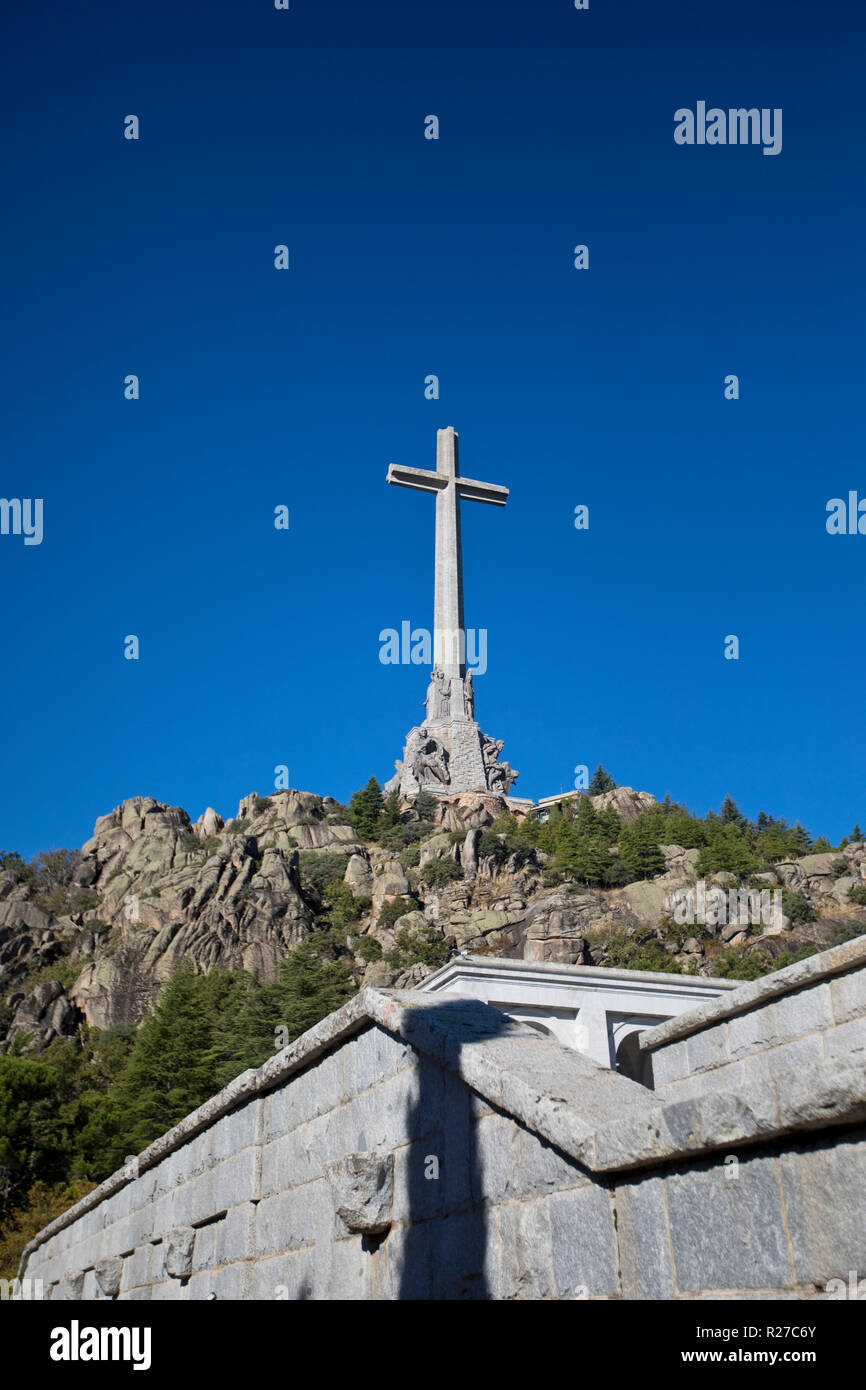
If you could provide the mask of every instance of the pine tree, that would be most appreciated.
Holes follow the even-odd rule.
[[[379,820],[383,805],[382,791],[375,777],[371,777],[363,789],[358,790],[352,795],[349,805],[349,819],[362,840],[368,841],[374,839],[379,825]]]
[[[664,871],[665,860],[649,822],[642,816],[635,821],[622,827],[619,843],[620,856],[627,869],[634,879],[648,879]]]
[[[588,790],[590,795],[595,795],[603,793],[616,788],[616,784],[614,780],[600,762],[594,773]]]
[[[346,1002],[355,992],[355,985],[347,962],[335,958],[334,946],[327,933],[314,930],[281,962],[275,994],[279,1013],[278,1023],[286,1028],[290,1042]]]
[[[864,839],[864,834],[859,825],[860,824],[856,822],[848,838],[850,843],[855,843]]]
[[[414,810],[419,819],[423,821],[431,821],[434,819],[438,804],[437,798],[423,788],[414,799]]]

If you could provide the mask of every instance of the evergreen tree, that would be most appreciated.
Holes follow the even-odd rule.
[[[355,993],[355,984],[347,963],[336,958],[334,944],[326,932],[313,931],[281,962],[275,994],[279,1014],[278,1023],[288,1030],[288,1041],[293,1041],[320,1020],[339,1008]]]
[[[356,829],[360,838],[366,841],[374,839],[379,825],[379,820],[383,805],[382,791],[375,777],[371,777],[363,789],[356,791],[351,797],[348,814],[350,822]]]
[[[590,795],[595,795],[603,793],[616,788],[616,784],[614,780],[600,762],[594,773],[588,790]]]
[[[648,819],[642,816],[634,822],[624,825],[620,834],[619,846],[620,858],[633,879],[648,879],[663,871],[665,867],[665,859]]]
[[[379,831],[385,831],[401,824],[403,817],[400,794],[397,790],[392,790],[384,799],[378,825]]]
[[[434,819],[438,804],[437,798],[423,788],[414,799],[414,809],[419,819],[423,821],[432,821]]]
[[[745,818],[740,812],[734,800],[728,795],[726,795],[720,809],[720,818],[723,824],[727,824],[732,823],[740,826],[744,824]]]
[[[864,840],[864,834],[859,825],[860,824],[856,822],[848,838],[850,843],[855,843]]]

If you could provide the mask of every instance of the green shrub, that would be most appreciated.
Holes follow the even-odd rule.
[[[373,936],[367,935],[361,938],[357,950],[357,954],[367,963],[371,963],[376,962],[382,959],[384,953],[380,942]]]
[[[790,918],[791,922],[795,924],[801,924],[814,921],[817,915],[814,906],[809,898],[803,892],[782,889],[782,910],[784,915]]]
[[[386,901],[383,905],[377,920],[377,926],[382,929],[391,928],[397,920],[407,913],[416,909],[418,904],[403,895],[391,901]]]
[[[606,950],[605,965],[611,967],[679,974],[683,971],[678,963],[665,950],[663,945],[655,936],[642,940],[630,936],[625,928],[619,928],[611,934],[605,943]]]
[[[831,866],[834,879],[837,879],[850,873],[850,867],[846,859],[841,857],[834,860]]]
[[[866,883],[861,882],[853,885],[849,891],[848,896],[849,903],[861,906],[866,906]]]
[[[327,885],[335,880],[342,880],[349,860],[349,854],[333,851],[302,851],[299,856],[299,865],[302,889],[322,901]]]
[[[405,969],[416,963],[420,963],[433,967],[437,967],[447,962],[452,953],[452,944],[434,927],[429,925],[416,931],[403,930],[397,934],[395,949],[385,957],[387,964],[396,969]]]
[[[452,858],[437,858],[427,862],[421,870],[421,874],[426,884],[432,887],[441,887],[451,882],[461,879],[463,875],[462,869]]]
[[[417,867],[419,863],[420,859],[421,848],[419,844],[411,844],[401,851],[399,857],[399,862],[404,870]]]

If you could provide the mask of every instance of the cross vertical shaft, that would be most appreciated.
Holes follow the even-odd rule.
[[[437,492],[435,528],[435,582],[434,607],[433,661],[447,677],[462,679],[465,672],[465,651],[460,504],[457,486],[453,482]],[[459,476],[458,437],[453,427],[437,431],[437,474],[455,480]]]

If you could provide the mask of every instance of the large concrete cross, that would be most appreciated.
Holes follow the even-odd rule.
[[[436,472],[390,464],[386,482],[436,494],[434,635],[433,661],[447,677],[463,678],[465,671],[465,650],[460,505],[462,499],[504,506],[508,497],[508,488],[461,477],[459,473],[457,432],[451,427],[437,431]]]

